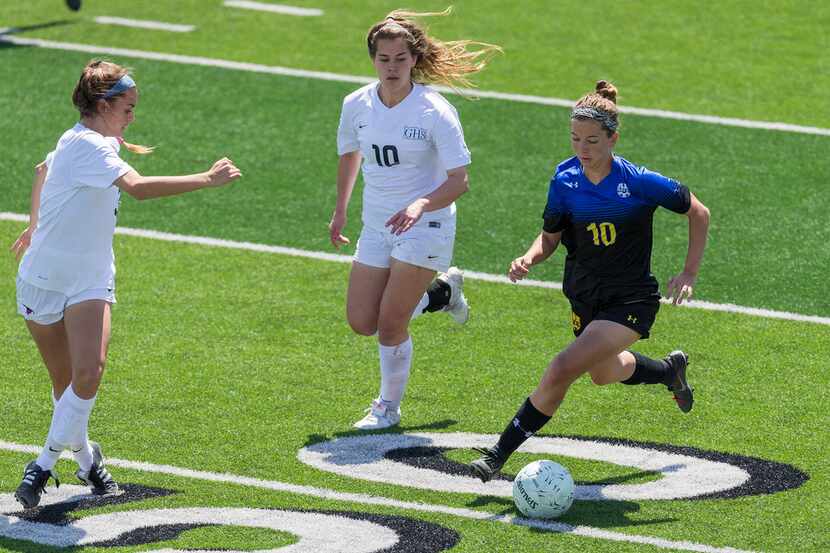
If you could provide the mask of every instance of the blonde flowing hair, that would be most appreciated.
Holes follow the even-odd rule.
[[[91,117],[98,113],[98,102],[102,100],[111,103],[124,92],[108,97],[104,96],[121,78],[129,73],[128,69],[113,63],[101,60],[92,60],[86,65],[74,90],[72,97],[73,103],[79,111],[82,117]],[[150,154],[154,148],[141,145],[131,144],[118,137],[119,142],[125,146],[129,151],[139,154]]]
[[[367,44],[370,57],[374,59],[377,52],[377,41],[383,39],[393,39],[402,38],[406,43],[411,54],[417,57],[417,62],[412,71],[412,79],[418,82],[444,84],[459,92],[459,88],[467,88],[475,86],[467,77],[481,71],[496,54],[503,52],[502,48],[496,45],[468,40],[462,40],[443,42],[427,35],[427,29],[416,22],[415,18],[450,15],[453,11],[450,7],[441,12],[429,12],[421,13],[402,10],[396,10],[387,15],[385,19],[372,26],[367,35]]]

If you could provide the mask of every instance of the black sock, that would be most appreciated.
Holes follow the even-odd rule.
[[[424,312],[434,312],[442,309],[449,304],[451,293],[451,288],[449,284],[441,280],[435,279],[427,290],[429,301],[428,305],[424,308]]]
[[[495,453],[505,460],[525,441],[544,426],[551,418],[537,410],[532,404],[528,397],[521,407],[520,407],[515,416],[502,433],[497,444],[494,448]]]
[[[635,358],[636,363],[634,372],[630,378],[620,383],[628,385],[645,384],[661,384],[670,385],[674,378],[674,373],[668,362],[662,359],[653,359],[634,351],[630,351]]]

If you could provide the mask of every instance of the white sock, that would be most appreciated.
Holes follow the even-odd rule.
[[[78,397],[70,384],[57,403],[54,411],[46,444],[36,462],[42,469],[51,470],[57,462],[62,451],[68,447],[74,450],[82,448],[90,414],[95,402],[96,396],[86,400]]]
[[[92,466],[93,460],[93,452],[88,437],[88,431],[85,429],[80,447],[72,449],[73,456],[79,467],[84,472],[88,472]],[[52,400],[53,408],[57,407],[58,399],[54,396],[54,388],[50,396]]]
[[[425,292],[421,299],[419,303],[413,312],[410,321],[415,319],[424,313],[424,309],[429,305],[429,295]]]
[[[88,473],[92,466],[93,462],[93,451],[89,442],[87,429],[85,429],[83,435],[81,444],[77,447],[72,448],[73,457],[81,470],[85,473]]]
[[[380,402],[395,411],[399,408],[409,377],[413,353],[412,340],[410,336],[406,341],[395,346],[386,346],[379,344],[380,363],[381,373]]]

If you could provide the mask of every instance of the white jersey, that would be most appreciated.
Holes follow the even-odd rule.
[[[349,94],[344,100],[338,132],[338,155],[360,150],[363,157],[362,171],[365,184],[363,195],[363,224],[381,231],[389,217],[418,199],[432,192],[447,180],[447,171],[470,164],[470,153],[465,143],[462,128],[455,108],[436,91],[416,83],[407,97],[393,108],[386,107],[377,95],[378,81]],[[455,208],[454,204],[428,213],[430,221],[445,221],[454,224]],[[418,224],[427,224],[425,216]]]
[[[47,156],[47,176],[41,193],[38,221],[31,243],[19,266],[18,276],[30,284],[43,289],[56,291],[71,296],[92,288],[112,288],[115,272],[112,244],[120,192],[113,182],[133,169],[117,155],[121,146],[115,138],[104,136],[78,123],[61,136],[54,151]]]

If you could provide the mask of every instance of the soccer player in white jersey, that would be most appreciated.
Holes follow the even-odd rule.
[[[45,445],[37,459],[27,464],[15,497],[26,509],[37,506],[50,476],[58,480],[53,469],[62,451],[70,448],[79,466],[76,476],[97,494],[118,493],[118,486],[104,466],[100,445],[89,441],[87,427],[104,369],[111,329],[111,306],[115,301],[115,270],[112,243],[121,190],[140,200],[224,185],[240,176],[240,172],[229,159],[220,159],[205,173],[173,177],[143,177],[118,156],[120,144],[137,153],[149,153],[150,149],[124,142],[122,135],[133,119],[139,93],[127,70],[112,63],[95,60],[85,67],[73,94],[73,102],[80,112],[80,122],[63,134],[54,149],[35,170],[29,226],[11,247],[19,259],[22,254],[17,279],[17,304],[52,379],[53,415]]]
[[[457,112],[446,99],[423,83],[441,82],[451,86],[470,85],[465,76],[481,70],[499,47],[467,41],[441,43],[428,36],[412,17],[431,15],[396,11],[370,29],[367,38],[368,50],[379,79],[345,97],[338,132],[337,204],[329,226],[331,243],[336,247],[350,242],[341,232],[346,223],[348,205],[362,161],[364,182],[362,228],[355,253],[348,287],[347,314],[349,324],[356,333],[368,336],[378,335],[381,379],[379,393],[364,417],[353,425],[358,429],[369,430],[392,427],[400,422],[400,404],[409,378],[413,346],[408,331],[409,321],[422,313],[443,310],[460,323],[466,322],[469,311],[462,291],[463,273],[451,265],[456,225],[455,200],[468,190],[467,166],[471,161]],[[467,49],[472,43],[481,47],[474,52]]]

